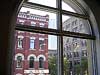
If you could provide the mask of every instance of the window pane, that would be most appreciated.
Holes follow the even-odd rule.
[[[43,38],[39,38],[39,46],[41,50],[44,50],[44,46],[47,45],[45,43],[45,39]]]
[[[62,1],[62,9],[68,11],[75,12],[75,10],[69,5],[68,5],[67,1]],[[68,0],[68,2],[69,2],[69,1]]]
[[[16,68],[22,68],[22,58],[23,57],[19,56],[17,58],[17,63]]]
[[[64,31],[67,31],[81,33],[90,34],[92,32],[88,29],[90,29],[88,21],[83,19],[69,16],[63,15],[62,16],[62,26],[64,27],[62,27]]]
[[[64,50],[63,51],[63,55],[64,63],[63,61],[64,67],[64,71],[63,71],[65,75],[89,75],[89,74],[88,70],[90,65],[88,65],[88,63],[91,64],[90,59],[92,58],[89,57],[90,53],[89,55],[90,51],[89,44],[89,40],[77,38],[67,37],[64,36],[63,39],[63,44],[64,42],[63,47]]]
[[[28,2],[30,2],[40,4],[52,7],[56,7],[56,0],[28,0]]]
[[[22,7],[18,15],[17,20],[17,24],[25,25],[34,26],[46,28],[50,28],[55,29],[57,28],[56,23],[56,13],[52,13],[44,11],[33,9]]]
[[[30,39],[30,49],[34,49],[35,48],[34,44],[35,46],[35,39]]]
[[[34,57],[30,57],[29,64],[29,68],[34,68]]]
[[[76,2],[78,1],[66,0],[62,0],[62,10],[64,10],[69,11],[74,13],[85,14],[82,12],[85,12],[81,9],[83,8],[78,7],[81,5]]]
[[[26,75],[29,74],[35,74],[33,75],[38,74],[36,75],[41,74],[45,75],[48,74],[52,75],[55,74],[57,75],[57,67],[58,63],[57,56],[58,56],[57,51],[57,36],[50,35],[46,34],[34,33],[35,32],[31,33],[33,32],[20,31],[16,30],[15,37],[17,38],[15,38],[16,40],[15,45],[14,60],[13,59],[14,63],[14,72],[13,70],[14,75],[18,74],[19,73],[23,75],[26,74]],[[19,36],[23,37],[23,48],[18,48],[17,45],[17,40],[18,42],[17,37]],[[19,56],[21,56],[21,61],[20,58],[17,58]],[[20,67],[22,68],[18,68],[18,67]],[[16,60],[18,59],[18,61]],[[17,67],[16,69],[16,65]]]

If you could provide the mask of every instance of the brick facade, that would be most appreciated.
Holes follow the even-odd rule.
[[[48,75],[49,70],[48,69],[48,35],[46,34],[33,33],[29,32],[19,31],[16,30],[15,36],[16,40],[15,45],[15,51],[14,56],[15,54],[14,59],[14,72],[13,70],[14,75],[38,75],[42,72],[44,72],[43,75]],[[18,15],[17,20],[17,24],[24,25],[28,25],[32,26],[32,24],[33,24],[38,27],[40,26],[41,28],[40,24],[41,22],[43,26],[42,27],[48,28],[49,15],[48,17],[48,15],[44,16],[36,15],[37,14],[32,14],[28,11],[29,12],[20,12]],[[36,57],[34,61],[34,68],[29,68],[29,62],[28,57],[32,55],[34,55]],[[22,56],[23,54],[21,65],[23,66],[20,68],[16,68],[17,64],[17,58],[18,56]],[[39,68],[39,58],[42,57],[44,58],[44,62],[43,63],[44,67],[43,68]],[[34,44],[34,49],[30,49],[30,38],[33,37],[35,39]],[[43,49],[40,49],[39,40],[40,38],[44,39],[44,44]],[[22,38],[22,42],[19,44],[22,44],[22,48],[19,48],[18,45],[18,37],[21,37]],[[27,71],[27,72],[25,71],[26,69]],[[35,72],[36,71],[38,72]]]

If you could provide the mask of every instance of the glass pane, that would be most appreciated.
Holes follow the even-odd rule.
[[[17,24],[25,25],[34,26],[46,28],[50,28],[55,29],[57,28],[56,23],[56,13],[52,13],[44,11],[33,9],[22,7],[18,15],[17,20]]]
[[[57,66],[58,62],[57,62],[58,60],[57,59],[58,55],[57,50],[57,36],[50,35],[46,34],[35,33],[31,32],[21,31],[16,30],[15,37],[15,50],[13,59],[14,65],[13,64],[14,71],[12,71],[13,73],[13,75],[19,74],[26,75],[39,75],[37,74],[44,75],[55,75],[53,74],[57,75]],[[17,40],[20,38],[22,40],[20,45],[22,46],[20,48],[18,45],[19,43],[17,42],[21,40]],[[21,59],[20,61],[18,58],[19,56]]]
[[[63,55],[64,63],[63,61],[64,67],[64,72],[63,70],[64,74],[65,75],[89,75],[89,71],[87,70],[91,69],[87,66],[90,66],[91,62],[90,59],[92,59],[88,56],[90,56],[90,51],[91,51],[89,47],[89,40],[77,38],[67,37],[64,36],[63,39]]]
[[[67,0],[65,1],[66,0],[62,1],[62,9],[68,11],[75,12],[75,11],[69,4],[68,6]],[[68,0],[68,2],[69,2],[69,1]]]
[[[28,0],[28,2],[30,2],[40,4],[52,7],[56,7],[56,0]]]
[[[90,30],[88,29],[90,29],[88,21],[83,19],[70,16],[62,15],[62,26],[64,27],[62,27],[64,31],[67,31],[81,33],[90,34]]]

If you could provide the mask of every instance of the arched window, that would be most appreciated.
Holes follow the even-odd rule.
[[[35,51],[25,52],[26,53],[30,53],[35,55],[39,54],[41,55],[36,57],[38,58],[35,60],[39,62],[39,68],[44,68],[44,62],[45,60],[47,70],[46,73],[47,74],[48,74],[50,69],[50,74],[53,75],[52,72],[53,70],[55,74],[56,75],[66,75],[68,74],[73,75],[77,74],[76,75],[88,74],[93,75],[91,74],[94,69],[95,57],[93,56],[95,52],[93,52],[93,46],[94,48],[93,41],[93,40],[95,40],[94,32],[93,34],[92,28],[88,15],[84,9],[77,1],[80,1],[78,0],[53,0],[53,3],[52,0],[25,0],[19,12],[20,14],[20,12],[27,15],[30,14],[31,16],[32,14],[35,19],[30,19],[26,16],[23,18],[28,22],[24,25],[20,24],[17,23],[15,29],[20,31],[20,30],[25,32],[25,36],[26,34],[28,35],[24,37],[32,37],[36,36],[36,53]],[[54,56],[49,58],[48,53],[49,52],[48,47],[57,47],[55,49],[55,51],[58,53]],[[35,57],[34,59],[33,57],[29,59],[29,67],[32,68],[35,66],[34,63],[33,64]],[[30,24],[28,24],[29,19],[30,20],[35,21],[37,22],[35,26],[33,26]],[[87,65],[83,65],[84,60],[83,62],[82,58],[88,58],[87,62],[86,60],[85,63]],[[89,53],[85,53],[89,55],[86,56],[83,56],[82,54],[83,50]],[[45,26],[43,27],[39,26],[40,23],[45,23]],[[76,61],[79,61],[80,64],[76,65],[74,65],[75,60]],[[81,41],[85,40],[84,39],[86,40],[86,45],[82,44]],[[52,36],[56,36],[56,39],[52,38],[50,38],[51,34]],[[34,40],[32,40],[32,48],[34,47],[33,42],[34,44]],[[33,35],[30,35],[30,32],[35,33],[37,33]],[[40,40],[39,38],[41,38],[45,39],[45,43],[44,44],[44,40]],[[37,16],[40,17],[41,20],[37,19]],[[45,34],[44,36],[38,34]],[[88,61],[90,64],[89,66],[87,63]],[[26,43],[30,43],[27,41],[26,39]],[[82,47],[83,45],[85,46],[84,48]],[[51,55],[52,53],[53,55],[53,50],[52,51]],[[37,50],[40,49],[41,49],[42,50]],[[29,11],[28,13],[26,12]],[[71,63],[71,68],[70,66]],[[92,67],[93,69],[90,68]],[[52,49],[54,48],[50,48]],[[52,67],[53,65],[53,69]],[[79,69],[80,67],[80,71]],[[18,18],[19,20],[19,17]],[[40,48],[39,47],[40,45]],[[41,73],[41,70],[40,71]],[[66,71],[67,70],[69,71]]]
[[[30,57],[29,62],[29,68],[34,68],[34,57]]]
[[[44,61],[43,57],[40,57],[39,60],[39,68],[44,68]]]
[[[17,57],[17,62],[16,67],[18,68],[22,68],[22,57],[20,56]]]

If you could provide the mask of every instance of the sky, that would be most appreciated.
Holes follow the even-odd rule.
[[[21,12],[25,12],[29,11],[31,12],[29,13],[36,14],[44,16],[48,14],[49,16],[49,28],[57,29],[56,28],[57,26],[56,25],[57,23],[56,22],[57,18],[56,20],[56,14],[55,13],[45,12],[47,11],[42,11],[34,9],[30,9],[28,8],[22,7],[20,11]],[[57,36],[49,35],[48,36],[48,49],[55,49],[53,50],[57,49]],[[53,7],[57,8],[56,7],[56,0],[29,0],[27,1],[40,4],[47,5]],[[75,12],[70,6],[63,2],[62,3],[62,9],[73,12]],[[62,22],[63,22],[69,18],[69,16],[64,16],[63,14],[62,18]],[[51,6],[51,4],[52,4],[52,5]]]

